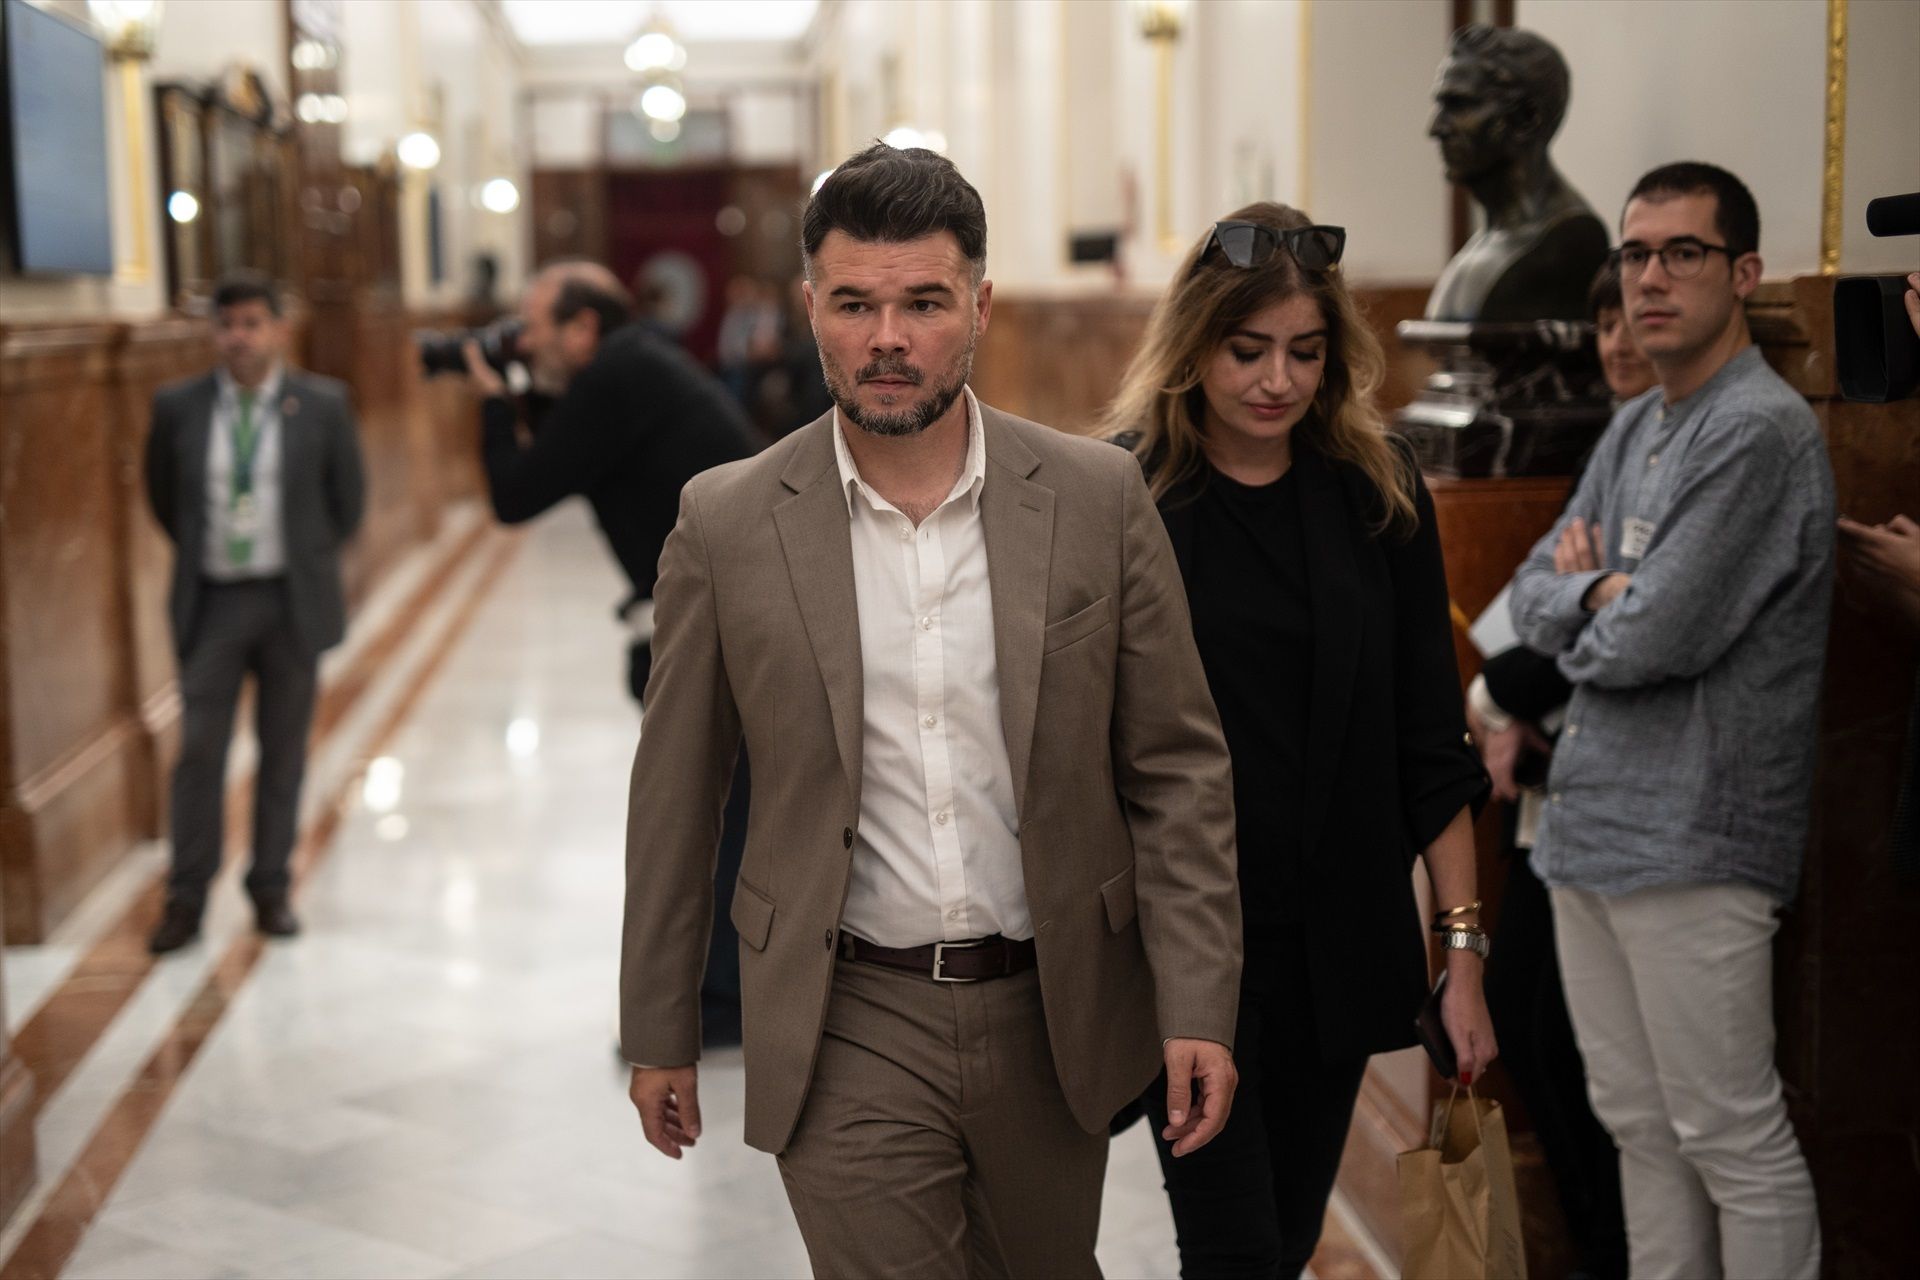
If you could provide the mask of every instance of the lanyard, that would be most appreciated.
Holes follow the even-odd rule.
[[[236,499],[250,496],[253,490],[254,468],[262,433],[253,421],[252,411],[256,392],[241,389],[238,394],[239,414],[232,432],[234,456],[233,462],[232,491]]]

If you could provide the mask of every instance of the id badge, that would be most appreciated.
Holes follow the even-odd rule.
[[[254,538],[260,533],[261,521],[258,503],[252,494],[240,494],[233,499],[230,511],[230,530],[233,536],[243,538]]]
[[[1625,559],[1637,561],[1643,558],[1657,529],[1653,522],[1636,517],[1627,519],[1623,524],[1619,549],[1620,555]]]

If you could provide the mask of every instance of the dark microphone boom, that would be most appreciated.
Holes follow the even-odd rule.
[[[1920,235],[1920,191],[1906,194],[1881,197],[1869,201],[1866,208],[1866,222],[1870,234],[1877,237]]]

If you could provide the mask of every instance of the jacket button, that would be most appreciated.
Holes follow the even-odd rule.
[[[850,849],[854,840],[854,832],[850,827],[843,830],[843,847]]]
[[[825,932],[825,945],[827,950],[831,951],[833,947],[833,931],[829,930]]]

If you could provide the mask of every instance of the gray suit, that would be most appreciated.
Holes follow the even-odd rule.
[[[261,748],[254,816],[254,861],[246,885],[258,900],[285,895],[320,653],[342,639],[346,614],[338,551],[359,525],[365,504],[358,435],[345,387],[330,379],[287,369],[278,388],[280,541],[286,551],[284,574],[231,582],[209,580],[204,572],[211,435],[220,386],[212,373],[165,387],[154,398],[146,458],[147,491],[155,517],[177,547],[169,613],[180,661],[183,717],[181,752],[172,786],[173,865],[169,898],[198,907],[219,867],[222,850],[226,754],[241,684],[249,671],[257,680],[257,732]]]

